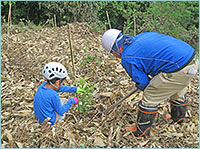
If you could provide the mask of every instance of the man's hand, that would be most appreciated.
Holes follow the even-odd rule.
[[[87,92],[83,89],[79,87],[77,89],[77,93],[80,94],[80,93],[84,93]]]

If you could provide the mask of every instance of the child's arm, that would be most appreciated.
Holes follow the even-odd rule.
[[[74,87],[66,86],[62,86],[62,88],[58,91],[61,92],[69,92],[80,93],[84,93],[85,91],[85,90],[79,87]]]
[[[59,96],[56,96],[56,99],[53,100],[54,107],[56,112],[60,115],[62,115],[70,109],[73,104],[77,104],[78,102],[78,100],[77,99],[73,97],[74,98],[69,98],[68,102],[64,105],[62,107]]]
[[[76,93],[77,91],[77,89],[78,87],[64,86],[62,86],[59,91],[60,92],[71,92]]]

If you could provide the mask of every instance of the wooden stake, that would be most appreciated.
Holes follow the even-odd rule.
[[[76,75],[75,72],[74,63],[73,52],[71,39],[70,26],[69,22],[68,25],[68,35],[69,45],[71,53],[72,64],[72,68],[74,80],[75,80],[76,76],[75,78]]]
[[[57,27],[56,20],[56,15],[54,13],[54,27]]]
[[[10,26],[12,22],[11,21],[11,7],[12,5],[10,0],[9,2],[9,8],[8,21],[8,26]]]
[[[136,25],[135,14],[133,20],[134,18],[134,36],[136,36]]]
[[[10,0],[9,2],[9,8],[8,21],[7,35],[8,40],[7,38],[7,42],[8,41],[7,49],[8,51],[10,47],[9,44],[10,46],[9,41],[10,41],[9,38],[9,34],[10,26],[12,22],[11,21],[11,8],[12,4]]]
[[[109,27],[111,30],[111,26],[109,16],[108,11],[106,11],[106,15],[108,20]]]

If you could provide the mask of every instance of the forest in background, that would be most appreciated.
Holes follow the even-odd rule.
[[[19,25],[23,26],[29,24],[40,26],[49,26],[49,27],[66,25],[67,23],[78,22],[86,22],[92,26],[94,30],[99,31],[104,31],[110,27],[115,28],[122,30],[124,34],[135,35],[139,33],[149,31],[153,31],[168,34],[185,41],[190,44],[196,49],[198,49],[199,31],[199,1],[175,1],[171,2],[161,1],[153,1],[149,2],[145,1],[131,1],[129,2],[125,1],[121,1],[87,2],[78,1],[70,2],[61,2],[63,1],[55,2],[28,2],[30,1],[25,2],[21,1],[15,2],[1,1],[2,24],[8,22],[9,6],[11,6],[11,20],[13,25]]]

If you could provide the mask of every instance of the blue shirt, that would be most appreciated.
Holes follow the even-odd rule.
[[[75,102],[73,98],[70,98],[66,104],[62,106],[60,100],[58,93],[59,92],[74,92],[74,94],[77,90],[77,87],[64,86],[63,85],[59,91],[48,88],[47,88],[44,86],[48,83],[44,82],[39,87],[34,97],[34,101],[33,103],[34,107],[34,111],[36,119],[40,124],[48,117],[52,119],[48,122],[51,122],[52,126],[56,121],[56,111],[59,115],[63,115],[66,111],[68,111],[72,105],[73,104],[75,104]]]
[[[134,41],[129,45],[125,45],[121,56],[121,63],[129,75],[132,79],[132,81],[136,82],[136,87],[141,90],[143,91],[149,83],[150,81],[149,74],[152,78],[153,77],[161,72],[167,73],[177,69],[178,68],[184,65],[192,56],[195,51],[190,45],[183,41],[167,35],[154,32],[147,32],[136,35],[134,38]]]

